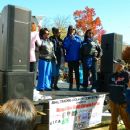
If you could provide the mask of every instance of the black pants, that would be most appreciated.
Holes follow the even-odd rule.
[[[73,84],[73,70],[75,72],[75,76],[76,82],[77,87],[79,87],[79,83],[80,85],[79,80],[79,61],[70,61],[68,62],[69,74],[69,82],[71,87]]]
[[[35,72],[36,68],[36,62],[30,62],[30,72]]]
[[[30,62],[30,72],[34,72],[34,87],[36,84],[37,71],[36,62]]]

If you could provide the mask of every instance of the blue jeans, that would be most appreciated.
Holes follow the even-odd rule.
[[[59,77],[59,75],[60,65],[58,63],[57,65],[55,61],[52,61],[52,76],[55,77],[55,76]]]
[[[42,90],[46,90],[51,89],[51,84],[52,70],[52,65],[51,61],[47,61],[45,60],[39,59],[38,70],[38,79],[37,90],[40,90],[38,91]]]
[[[84,58],[82,62],[83,66],[83,83],[84,87],[88,87],[89,77],[90,79],[90,72],[92,75],[92,88],[90,89],[97,89],[97,71],[96,62],[94,58],[92,58],[91,65],[88,65],[86,61],[90,59]]]

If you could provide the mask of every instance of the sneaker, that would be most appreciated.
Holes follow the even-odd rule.
[[[49,88],[47,88],[43,90],[47,91],[51,91],[53,90]]]
[[[60,87],[59,89],[56,85],[54,88],[54,90],[60,90]]]
[[[97,92],[96,89],[92,89],[91,92],[96,93]]]
[[[44,91],[43,89],[37,89],[37,91],[41,92],[45,92]]]

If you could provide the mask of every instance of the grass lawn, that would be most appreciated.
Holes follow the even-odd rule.
[[[103,121],[102,123],[94,127],[89,128],[85,129],[82,130],[109,130],[110,121]],[[122,122],[118,124],[118,130],[126,130]]]

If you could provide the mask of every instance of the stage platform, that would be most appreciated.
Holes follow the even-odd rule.
[[[38,116],[36,121],[37,127],[36,126],[35,130],[40,130],[38,126],[39,126],[40,123],[40,126],[43,126],[41,127],[45,129],[43,130],[49,130],[49,110],[50,112],[49,104],[49,100],[63,99],[66,98],[78,97],[87,96],[93,96],[105,94],[107,95],[109,93],[99,92],[95,93],[89,92],[89,88],[88,87],[88,91],[84,90],[84,88],[82,87],[80,87],[80,91],[78,91],[77,92],[76,87],[74,84],[72,91],[69,91],[69,84],[65,82],[61,82],[63,83],[58,83],[58,88],[59,86],[60,90],[56,90],[58,91],[52,89],[52,91],[44,91],[39,93],[42,94],[45,98],[49,98],[47,99],[36,101],[34,101],[34,105],[35,105],[37,110],[43,112],[47,114],[46,116]],[[104,109],[107,109],[105,108],[106,106],[104,105]]]
[[[46,98],[44,100],[34,101],[34,104],[44,103],[48,103],[50,99],[51,100],[60,99],[73,97],[84,96],[89,96],[94,95],[92,96],[97,95],[106,94],[106,95],[109,93],[99,92],[95,93],[83,91],[78,91],[74,90],[72,91],[68,91],[68,89],[64,88],[63,89],[56,91],[55,90],[49,91],[40,92],[40,94],[44,96]]]
[[[56,90],[52,89],[52,91],[47,91],[39,92],[43,95],[46,96],[50,97],[48,96],[52,97],[53,101],[55,99],[59,99],[72,97],[83,96],[95,95],[100,94],[106,94],[106,95],[109,93],[103,92],[98,92],[94,93],[90,91],[91,87],[91,86],[86,89],[88,90],[84,89],[81,85],[80,87],[80,91],[77,91],[75,83],[73,86],[72,90],[70,92],[69,88],[69,84],[67,82],[59,81],[58,84],[58,88],[59,86],[60,90]],[[44,102],[48,102],[49,99],[45,100],[36,102],[34,103]]]

